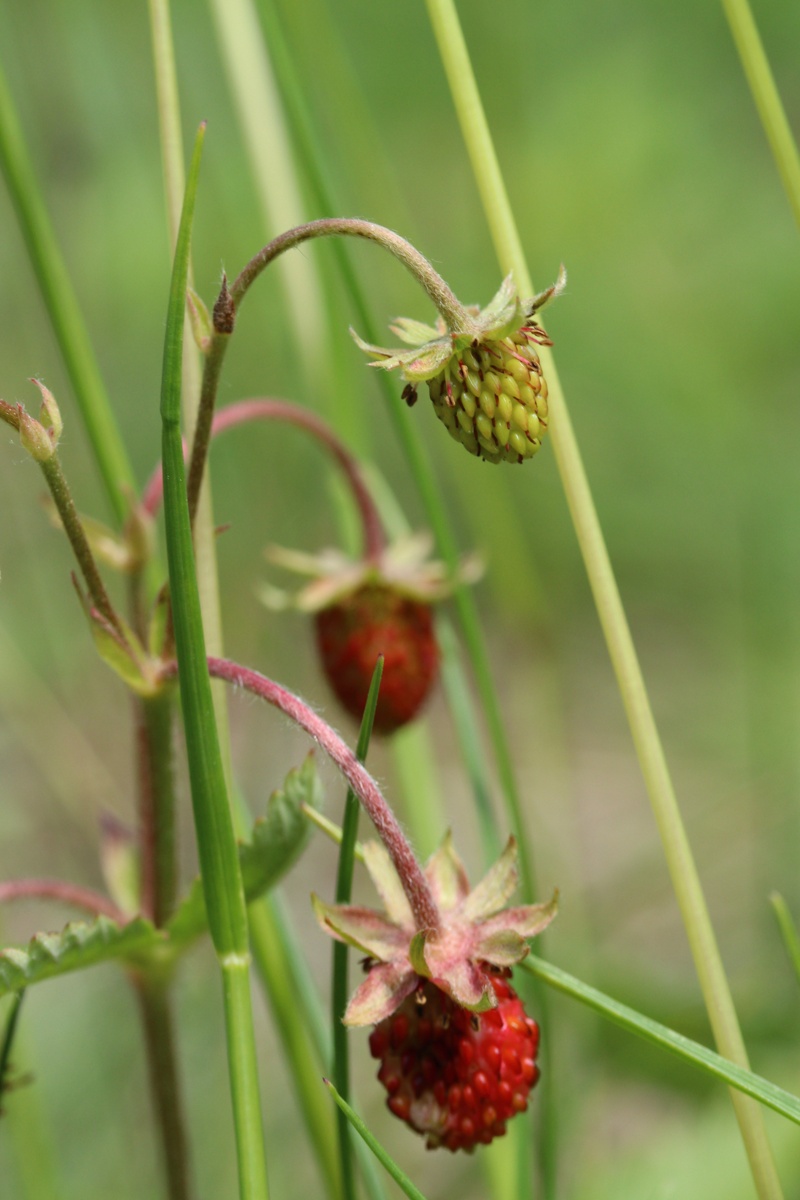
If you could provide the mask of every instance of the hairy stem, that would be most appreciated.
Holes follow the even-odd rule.
[[[135,981],[146,1045],[148,1070],[153,1107],[155,1112],[168,1188],[169,1200],[189,1200],[191,1193],[188,1164],[188,1150],[182,1116],[183,1110],[175,1048],[176,1043],[173,1013],[166,982],[142,976]]]
[[[470,315],[432,265],[411,244],[396,233],[375,223],[355,218],[325,218],[301,225],[276,237],[254,256],[237,277],[231,288],[231,297],[237,308],[240,304],[250,286],[268,264],[284,252],[308,240],[321,237],[351,236],[363,238],[377,243],[394,255],[406,267],[422,286],[453,333],[469,333],[473,326]]]
[[[294,425],[311,433],[331,454],[343,471],[359,513],[363,535],[365,557],[376,558],[385,547],[385,537],[380,517],[357,460],[325,421],[310,410],[286,400],[265,397],[243,400],[227,406],[214,415],[210,432],[210,441],[223,432],[254,420],[273,420]],[[154,472],[144,492],[143,507],[150,515],[154,515],[161,502],[163,491],[163,476],[160,465]],[[193,446],[193,455],[197,445],[196,441]]]
[[[241,687],[278,708],[317,741],[343,774],[357,795],[388,851],[397,870],[412,909],[418,929],[436,931],[440,924],[440,915],[426,878],[398,822],[375,781],[342,739],[298,697],[258,672],[227,660],[208,657],[208,669],[211,676]],[[163,665],[163,678],[174,678],[178,672],[175,662]]]
[[[120,924],[124,924],[131,918],[107,898],[91,889],[69,883],[64,881],[40,878],[24,878],[0,883],[0,903],[29,899],[50,900],[86,911],[96,916],[103,915]]]
[[[139,798],[139,815],[142,885],[141,910],[160,928],[166,923],[174,910],[177,885],[174,760],[173,749],[173,697],[171,688],[153,697],[134,699],[135,712]]]
[[[94,606],[120,636],[124,637],[119,619],[111,603],[100,575],[84,530],[61,467],[58,455],[54,453],[51,457],[40,464],[64,528],[73,550]]]

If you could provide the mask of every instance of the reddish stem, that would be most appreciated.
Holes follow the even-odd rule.
[[[278,708],[317,741],[346,778],[370,818],[392,859],[413,912],[418,930],[437,931],[440,925],[440,915],[428,882],[398,822],[375,781],[358,760],[352,751],[333,729],[296,696],[260,673],[227,660],[209,657],[207,661],[210,675],[245,689]],[[174,678],[177,674],[177,664],[173,662],[164,665],[164,678]]]
[[[325,421],[311,411],[285,400],[269,398],[255,398],[234,403],[220,410],[213,419],[211,434],[212,438],[225,431],[253,420],[276,420],[292,424],[309,432],[327,448],[340,466],[350,487],[361,517],[365,556],[371,559],[377,558],[385,547],[385,540],[379,515],[362,475],[358,462]],[[144,492],[143,507],[152,517],[161,503],[163,491],[162,467],[158,465]],[[184,457],[188,458],[188,448],[184,442]]]
[[[131,918],[106,897],[90,889],[58,880],[27,878],[0,883],[0,903],[26,899],[39,899],[52,900],[82,909],[95,915],[104,915],[120,924],[126,924]]]

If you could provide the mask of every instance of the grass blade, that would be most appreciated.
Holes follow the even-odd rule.
[[[169,569],[179,675],[197,841],[211,935],[221,966],[241,1200],[265,1200],[268,1194],[249,979],[249,952],[247,915],[222,758],[214,714],[191,537],[181,433],[181,396],[184,313],[192,220],[205,127],[201,126],[195,142],[175,253],[165,339],[161,403],[163,434],[164,503]]]
[[[336,1103],[350,1124],[356,1131],[410,1200],[425,1200],[424,1196],[400,1169],[377,1140],[368,1129],[363,1121],[352,1108],[339,1094],[329,1080],[325,1079],[324,1082],[329,1089]]]
[[[336,941],[333,946],[332,959],[332,1018],[333,1040],[333,1075],[338,1092],[346,1101],[350,1093],[350,1077],[348,1032],[342,1021],[347,1003],[349,991],[349,948],[345,943]],[[338,864],[335,898],[337,904],[349,903],[351,896],[360,804],[355,792],[349,787],[346,799]],[[381,655],[377,661],[371,682],[362,719],[356,752],[358,762],[365,762],[371,737],[382,677],[384,660]],[[341,1109],[337,1115],[342,1183],[345,1200],[354,1200],[356,1194],[350,1128],[346,1117]]]
[[[74,291],[39,190],[7,84],[0,69],[0,159],[28,253],[90,441],[112,509],[121,524],[126,517],[130,506],[124,490],[135,491],[135,478],[111,408]]]
[[[557,967],[531,954],[520,966],[547,984],[586,1005],[621,1027],[672,1053],[778,1113],[795,1123],[800,1125],[800,1098],[752,1072],[741,1067],[708,1048],[631,1009]]]
[[[566,403],[551,354],[543,347],[542,361],[549,383],[551,438],[561,478],[657,824],[717,1045],[727,1057],[748,1069],[747,1055],[731,994],[646,689]],[[453,0],[427,0],[429,13],[501,268],[512,272],[523,295],[535,294],[467,49]],[[732,1099],[759,1196],[764,1200],[777,1200],[783,1195],[759,1108],[734,1090]],[[552,1195],[556,1184],[551,1172],[547,1187]]]
[[[747,0],[722,0],[722,5],[730,27],[753,98],[798,226],[800,226],[800,156],[757,28]]]

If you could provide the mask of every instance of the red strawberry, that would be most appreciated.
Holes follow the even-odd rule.
[[[547,904],[504,907],[517,885],[516,843],[511,837],[503,854],[473,889],[448,834],[424,868],[423,884],[428,886],[434,911],[416,914],[411,899],[418,893],[408,887],[382,843],[367,841],[362,847],[363,860],[385,904],[385,914],[355,905],[327,905],[314,896],[316,913],[325,931],[367,954],[367,976],[351,998],[343,1018],[346,1025],[375,1025],[369,1041],[373,1056],[381,1060],[379,1078],[387,1090],[389,1109],[426,1137],[428,1146],[467,1150],[503,1134],[507,1120],[527,1107],[527,1096],[537,1079],[538,1026],[527,1015],[508,981],[511,967],[528,954],[528,940],[544,930],[556,913],[556,896]]]
[[[490,974],[497,1007],[474,1014],[456,1004],[431,982],[420,978],[416,991],[389,1017],[376,1026],[369,1038],[371,1054],[382,1062],[377,1076],[388,1092],[388,1109],[427,1138],[427,1147],[472,1150],[477,1143],[487,1144],[505,1133],[507,1119],[527,1109],[529,1093],[540,1075],[536,1063],[539,1035],[538,1024],[526,1015],[521,1002],[508,982],[509,970]]]
[[[340,701],[350,713],[360,720],[378,656],[384,654],[384,668],[374,728],[387,735],[411,720],[424,702],[437,678],[439,655],[433,628],[432,605],[450,595],[458,583],[473,582],[481,573],[481,565],[475,557],[465,558],[453,572],[442,563],[429,558],[432,542],[427,534],[414,534],[403,537],[365,558],[353,559],[332,548],[314,556],[273,546],[266,551],[271,562],[310,577],[310,581],[292,597],[272,586],[262,588],[262,599],[273,608],[292,606],[315,617],[317,641],[324,671]]]
[[[361,717],[378,655],[384,655],[384,668],[374,725],[375,731],[388,734],[410,721],[426,699],[437,677],[439,657],[430,604],[407,597],[383,583],[368,583],[336,603],[318,612],[315,616],[317,643],[325,673],[340,702],[356,719]]]

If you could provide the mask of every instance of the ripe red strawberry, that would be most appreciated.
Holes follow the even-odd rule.
[[[471,1149],[478,1143],[486,1144],[505,1133],[507,1119],[527,1109],[529,1092],[540,1076],[536,1061],[540,1033],[536,1022],[526,1016],[523,1006],[507,979],[511,971],[505,970],[489,975],[498,1006],[481,1013],[472,1013],[456,1004],[434,984],[421,978],[415,992],[389,1017],[376,1026],[369,1038],[371,1054],[382,1062],[377,1076],[388,1092],[387,1107],[414,1130],[426,1136],[428,1148]]]
[[[451,594],[457,583],[474,581],[481,573],[481,565],[475,557],[466,557],[453,573],[442,563],[429,558],[432,542],[428,535],[418,533],[397,539],[393,543],[355,560],[332,548],[314,556],[273,546],[266,552],[272,563],[309,576],[311,581],[292,597],[273,587],[262,588],[263,601],[275,608],[291,605],[315,617],[317,643],[325,673],[342,705],[360,720],[378,656],[384,654],[384,668],[374,728],[387,735],[411,720],[429,695],[438,674],[439,653],[433,626],[433,604]]]
[[[517,884],[516,844],[511,837],[503,854],[473,890],[448,834],[425,868],[421,887],[430,889],[431,908],[420,914],[412,901],[421,880],[410,886],[397,871],[387,850],[377,841],[362,845],[364,861],[385,906],[385,914],[353,905],[328,906],[314,896],[316,913],[325,931],[368,954],[367,976],[351,998],[343,1018],[346,1025],[375,1025],[369,1041],[373,1056],[381,1060],[379,1078],[389,1094],[388,1108],[426,1138],[429,1148],[469,1149],[503,1134],[509,1118],[526,1108],[528,1095],[537,1078],[538,1027],[527,1015],[508,981],[511,966],[528,954],[528,940],[543,930],[556,914],[556,896],[547,904],[503,908]]]
[[[386,735],[410,721],[427,698],[438,674],[439,652],[434,632],[431,605],[411,598],[382,583],[367,583],[335,604],[318,612],[315,618],[317,643],[326,676],[343,706],[357,719],[362,715],[378,655],[384,655],[383,675],[375,716],[374,729]]]

